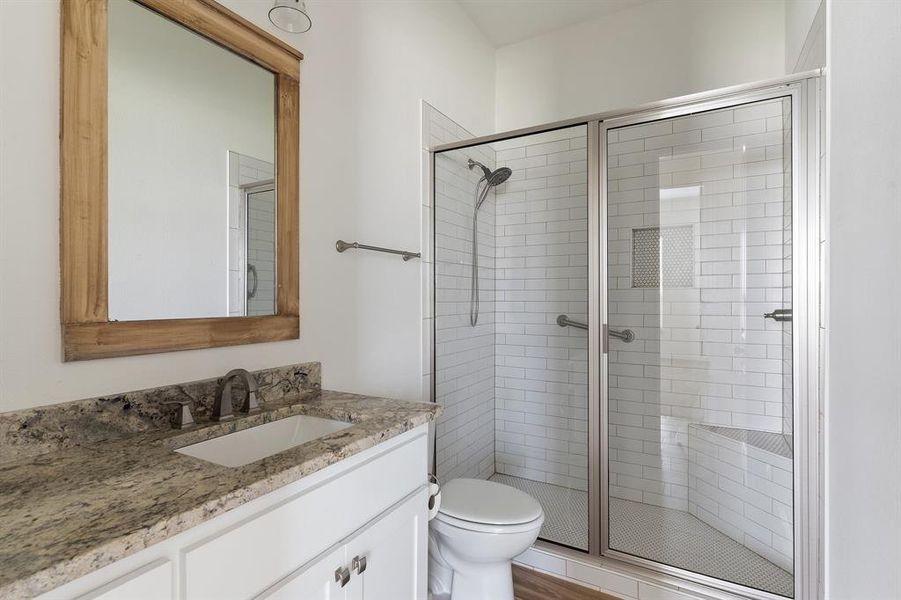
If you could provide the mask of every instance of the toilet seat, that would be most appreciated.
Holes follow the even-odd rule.
[[[517,532],[530,530],[535,527],[535,522],[543,519],[543,511],[539,503],[529,495],[509,486],[485,480],[460,478],[448,482],[442,490],[442,502],[436,519],[446,524],[465,530],[489,533]]]
[[[497,534],[509,533],[511,534],[524,532],[532,530],[536,528],[536,523],[540,528],[540,523],[543,522],[543,514],[534,520],[529,522],[510,525],[497,525],[481,523],[460,519],[444,514],[439,511],[439,514],[433,519],[443,525],[448,526],[467,531],[473,532]]]

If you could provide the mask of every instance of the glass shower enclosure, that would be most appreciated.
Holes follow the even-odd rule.
[[[581,125],[434,155],[435,393],[447,411],[438,432],[436,471],[441,480],[463,477],[486,477],[521,489],[539,499],[546,513],[543,538],[588,551],[588,333],[588,211],[587,126]],[[506,182],[488,188],[486,200],[477,212],[473,206],[485,189],[485,173],[479,168],[469,169],[470,160],[481,162],[491,172],[506,167],[512,171]],[[473,217],[477,223],[479,298],[473,299]],[[479,309],[476,323],[471,319],[475,306]]]
[[[433,152],[433,399],[446,407],[436,435],[436,473],[442,481],[460,477],[487,478],[527,491],[541,503],[546,516],[540,539],[752,598],[794,597],[816,575],[805,560],[815,478],[815,422],[808,405],[815,352],[813,303],[816,211],[810,202],[815,80],[799,80],[732,90],[438,147]],[[498,186],[486,182],[502,166],[512,170]],[[470,318],[477,301],[478,320]]]

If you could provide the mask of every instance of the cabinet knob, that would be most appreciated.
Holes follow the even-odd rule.
[[[365,556],[355,556],[352,560],[351,568],[358,574],[362,574],[366,570],[367,566],[367,560]]]
[[[340,584],[340,588],[346,586],[350,579],[351,575],[350,571],[345,567],[339,567],[335,572],[335,581]]]

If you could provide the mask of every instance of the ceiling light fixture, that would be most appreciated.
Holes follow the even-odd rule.
[[[289,33],[303,33],[311,29],[312,23],[307,11],[303,0],[275,0],[274,5],[269,11],[268,16],[270,21],[278,28]]]

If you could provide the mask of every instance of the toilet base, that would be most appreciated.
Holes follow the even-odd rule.
[[[485,599],[500,600],[514,600],[511,561],[505,561],[494,563],[469,564],[465,571],[454,570],[451,600],[481,600]]]

